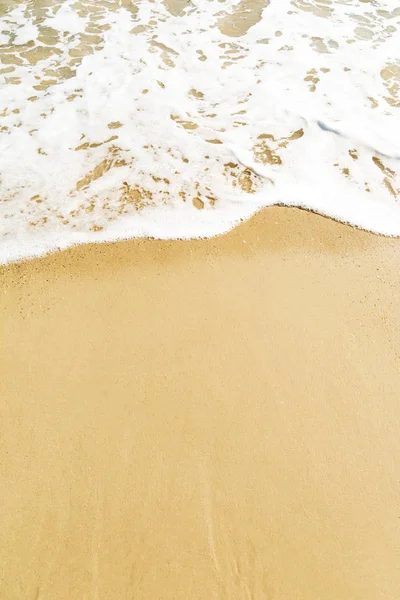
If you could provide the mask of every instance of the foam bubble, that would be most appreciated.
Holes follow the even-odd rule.
[[[400,168],[399,115],[400,63],[398,59],[400,11],[395,0],[384,0],[377,5],[356,0],[338,0],[328,4],[319,0],[249,0],[233,1],[158,0],[154,2],[53,0],[46,3],[21,3],[0,13],[0,173],[0,262],[8,262],[81,243],[144,236],[164,238],[206,237],[223,233],[264,206],[276,204],[300,206],[377,233],[400,236]]]

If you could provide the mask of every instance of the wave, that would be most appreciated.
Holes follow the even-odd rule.
[[[141,237],[170,238],[202,238],[224,233],[263,207],[274,205],[299,206],[376,233],[400,236],[400,164],[399,117],[400,63],[398,59],[400,10],[394,0],[383,0],[377,5],[356,0],[338,0],[328,3],[317,0],[229,0],[222,5],[218,0],[95,1],[57,0],[46,2],[17,2],[0,9],[0,217],[0,263],[39,255],[80,243]]]

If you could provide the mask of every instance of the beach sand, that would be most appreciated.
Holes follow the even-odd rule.
[[[1,268],[0,444],[0,598],[8,600],[187,600],[191,599],[314,600],[398,600],[400,587],[400,240],[375,236],[297,209],[268,208],[223,237],[200,241],[135,240],[107,245],[89,245]]]

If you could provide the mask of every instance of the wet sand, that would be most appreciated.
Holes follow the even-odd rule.
[[[268,208],[225,236],[206,241],[174,242],[143,240],[84,247],[1,268],[0,412],[1,416],[0,477],[0,597],[9,600],[235,599],[270,600],[398,600],[400,587],[400,305],[400,241],[375,236],[296,209]]]

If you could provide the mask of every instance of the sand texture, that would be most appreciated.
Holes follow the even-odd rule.
[[[249,600],[398,600],[400,587],[400,268],[400,240],[375,236],[297,209],[268,208],[225,236],[205,241],[181,242],[138,240],[107,245],[82,246],[43,258],[1,268],[0,412],[1,416],[0,475],[0,598],[7,600]]]

